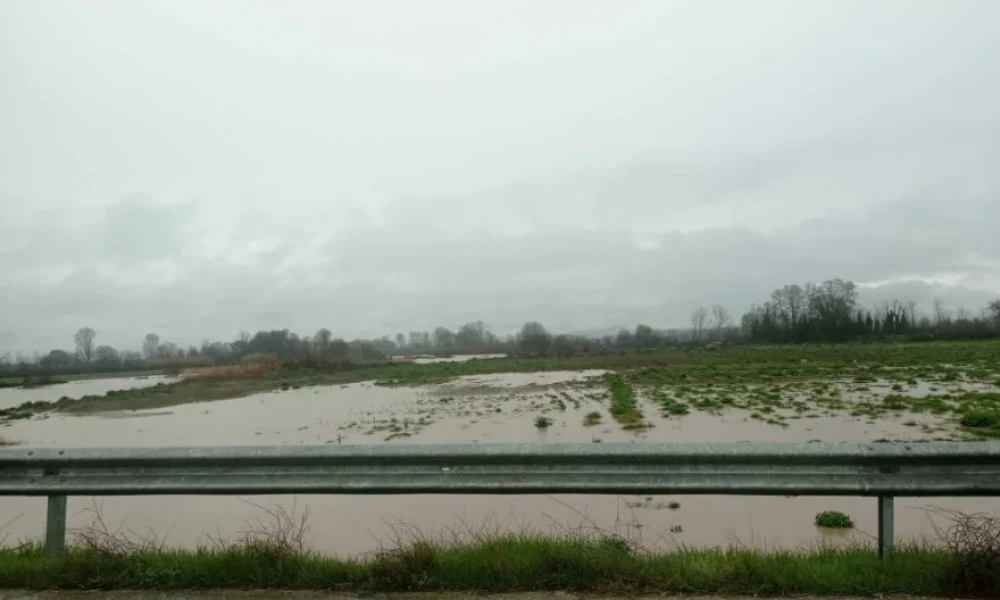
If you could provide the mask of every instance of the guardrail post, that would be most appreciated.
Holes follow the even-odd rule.
[[[66,540],[67,496],[47,496],[47,510],[46,529],[44,549],[47,556],[59,556],[65,552]],[[44,475],[58,475],[58,469],[45,469]]]
[[[880,558],[884,562],[890,552],[892,551],[894,539],[894,498],[891,496],[878,496],[878,547]]]

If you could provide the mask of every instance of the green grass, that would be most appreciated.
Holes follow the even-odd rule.
[[[637,429],[644,427],[644,415],[638,407],[633,389],[620,374],[608,373],[605,377],[611,399],[609,413],[621,424],[623,429]]]
[[[987,409],[975,408],[963,414],[960,420],[960,424],[965,427],[974,428],[993,428],[1000,425],[1000,411]]]
[[[593,411],[585,415],[583,422],[584,426],[596,426],[602,422],[602,417],[600,413],[596,411]]]
[[[552,419],[541,415],[539,415],[534,421],[534,425],[536,428],[544,430],[551,426],[553,423]]]
[[[914,547],[897,549],[883,566],[875,552],[867,548],[803,551],[754,551],[745,549],[683,550],[662,554],[643,554],[621,539],[551,539],[510,534],[463,545],[443,545],[419,542],[365,559],[335,559],[263,542],[244,542],[211,549],[191,550],[145,549],[117,551],[75,549],[57,559],[46,558],[37,545],[0,550],[0,587],[39,589],[197,589],[214,588],[343,589],[379,591],[457,591],[496,592],[546,590],[570,590],[623,593],[632,592],[684,593],[856,595],[894,594],[941,595],[965,591],[954,588],[954,557],[945,551]],[[978,584],[984,598],[998,590],[996,575]]]

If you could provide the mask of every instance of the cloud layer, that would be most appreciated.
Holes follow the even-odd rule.
[[[321,2],[103,3],[57,10],[35,3],[6,3],[0,10],[0,131],[0,282],[0,351],[69,346],[76,327],[93,326],[101,342],[136,348],[147,330],[182,344],[232,336],[240,329],[287,327],[307,333],[324,326],[343,336],[376,335],[482,319],[501,332],[533,318],[561,331],[641,323],[682,327],[696,305],[722,303],[738,314],[784,283],[840,277],[862,282],[867,303],[898,295],[929,305],[933,296],[977,310],[1000,292],[1000,177],[994,170],[1000,156],[1000,43],[990,31],[1000,7],[981,2],[843,2],[824,7],[796,2],[630,2],[614,10],[606,3],[449,2],[377,2],[359,6]]]

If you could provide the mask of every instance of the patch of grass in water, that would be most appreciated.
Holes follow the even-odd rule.
[[[552,425],[553,423],[552,419],[549,418],[542,415],[538,415],[534,421],[534,426],[539,429],[542,430],[546,429]]]
[[[846,529],[855,527],[851,518],[843,512],[829,510],[818,513],[815,517],[814,522],[818,527]]]
[[[609,413],[622,425],[623,429],[635,429],[642,428],[644,416],[638,407],[633,389],[619,373],[609,373],[604,377],[611,397]]]
[[[987,409],[976,408],[970,410],[962,415],[959,422],[963,427],[976,428],[991,428],[1000,426],[1000,411]]]
[[[596,426],[602,422],[602,417],[600,413],[596,411],[593,411],[585,415],[583,422],[583,426]]]

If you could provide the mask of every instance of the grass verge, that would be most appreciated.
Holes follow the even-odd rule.
[[[223,546],[187,551],[158,548],[127,550],[76,547],[59,559],[46,558],[38,545],[0,550],[0,586],[39,589],[180,589],[203,588],[365,589],[385,591],[419,591],[470,590],[489,592],[541,590],[584,590],[598,592],[685,592],[747,594],[830,594],[871,595],[885,593],[943,596],[955,592],[954,557],[949,551],[905,547],[895,552],[883,566],[874,550],[862,548],[806,551],[685,550],[663,554],[642,554],[618,540],[550,539],[508,535],[455,546],[417,542],[360,559],[337,559],[293,549],[265,540],[245,540]],[[985,597],[1000,592],[998,587],[977,590]]]
[[[60,557],[48,558],[37,543],[0,549],[0,588],[59,589],[348,589],[360,591],[458,591],[497,592],[563,590],[620,593],[642,592],[759,595],[857,595],[903,594],[1000,598],[1000,521],[987,516],[950,513],[952,526],[938,530],[939,545],[897,547],[884,564],[871,547],[817,548],[811,550],[685,549],[664,553],[647,552],[638,542],[612,531],[579,529],[554,537],[530,533],[500,533],[486,529],[464,532],[449,540],[432,540],[408,528],[393,539],[393,545],[360,558],[342,559],[322,555],[307,549],[308,512],[261,507],[272,519],[251,523],[235,539],[212,539],[210,545],[193,550],[170,549],[157,540],[109,529],[96,506],[94,524],[75,532],[69,552]]]

